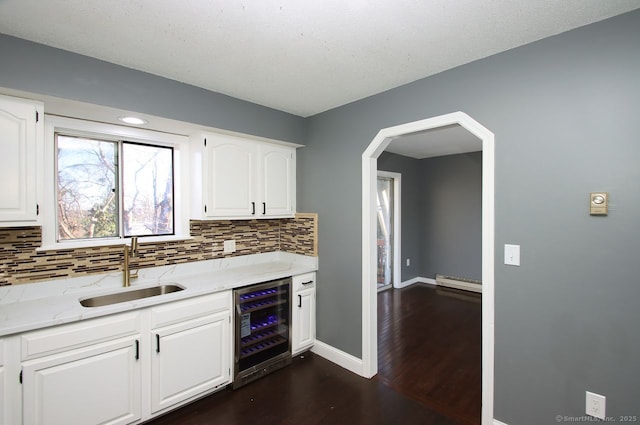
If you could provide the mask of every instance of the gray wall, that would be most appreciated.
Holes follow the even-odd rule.
[[[422,244],[421,273],[422,277],[435,278],[435,274],[440,274],[482,280],[482,152],[452,155],[424,159],[419,161],[422,183],[421,209],[423,216],[423,226],[420,230]]]
[[[0,34],[0,54],[2,58],[0,69],[0,86],[18,90],[53,96],[154,115],[207,126],[303,144],[305,136],[305,123],[303,118],[160,77],[80,55]]]
[[[397,172],[402,174],[401,205],[401,280],[406,281],[421,276],[421,262],[422,254],[420,229],[423,225],[423,215],[421,209],[421,199],[422,187],[419,169],[419,160],[412,158],[387,152],[383,152],[378,159],[378,170]],[[406,266],[406,258],[411,258],[410,266]]]
[[[481,224],[482,204],[482,152],[428,158],[420,160],[384,151],[378,159],[378,169],[402,173],[401,244],[402,248],[401,273],[403,282],[419,276],[435,278],[436,273],[482,280],[481,258],[482,242]],[[406,258],[411,258],[411,266],[406,266]]]
[[[495,228],[496,263],[495,268],[495,417],[508,424],[535,425],[556,423],[556,415],[582,416],[585,406],[585,389],[606,395],[608,416],[640,414],[638,399],[640,392],[640,332],[636,329],[639,321],[640,277],[640,191],[638,187],[640,173],[640,11],[636,11],[462,66],[310,118],[307,146],[300,154],[298,203],[302,210],[320,213],[317,338],[356,356],[361,356],[361,155],[381,128],[462,110],[495,133]],[[599,190],[610,192],[612,206],[608,217],[588,216],[588,192]],[[505,243],[521,244],[522,267],[505,266],[501,262]]]

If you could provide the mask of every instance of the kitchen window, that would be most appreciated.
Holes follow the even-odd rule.
[[[57,217],[58,241],[83,239],[163,235],[174,234],[173,205],[173,148],[146,144],[73,136],[57,133],[55,137],[56,142],[57,196]]]
[[[41,204],[43,244],[41,250],[123,244],[123,238],[137,236],[149,241],[183,240],[189,238],[189,193],[186,161],[189,157],[188,137],[136,128],[51,116],[45,116],[45,183],[43,205]]]

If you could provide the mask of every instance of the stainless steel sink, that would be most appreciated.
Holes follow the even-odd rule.
[[[80,304],[85,307],[98,307],[129,301],[151,297],[166,294],[180,291],[185,288],[176,284],[166,284],[147,288],[143,288],[129,291],[97,296],[79,300]]]

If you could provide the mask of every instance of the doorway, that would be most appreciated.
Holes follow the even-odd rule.
[[[458,112],[383,129],[378,133],[362,156],[362,293],[363,297],[362,312],[362,375],[369,378],[376,375],[378,366],[377,345],[377,289],[370,283],[375,279],[377,258],[376,246],[374,240],[377,231],[375,211],[377,172],[377,158],[393,139],[398,137],[451,126],[458,126],[472,134],[482,141],[483,158],[482,163],[482,269],[483,294],[482,317],[482,407],[481,424],[486,425],[493,423],[494,353],[494,134],[465,113]]]
[[[376,290],[381,291],[400,285],[401,231],[400,225],[401,209],[401,173],[378,171],[376,187],[377,192],[376,201],[376,213],[377,219],[376,244],[377,259],[376,264]]]

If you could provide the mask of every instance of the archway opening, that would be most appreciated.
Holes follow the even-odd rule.
[[[399,137],[451,126],[459,126],[475,136],[482,142],[482,280],[483,291],[482,312],[482,407],[481,424],[490,425],[493,420],[494,350],[494,170],[494,134],[462,111],[448,114],[383,129],[376,136],[362,155],[362,344],[362,370],[361,375],[370,378],[377,374],[378,365],[377,316],[377,290],[371,283],[376,277],[377,254],[375,245],[376,225],[376,197],[377,159],[392,141]]]

